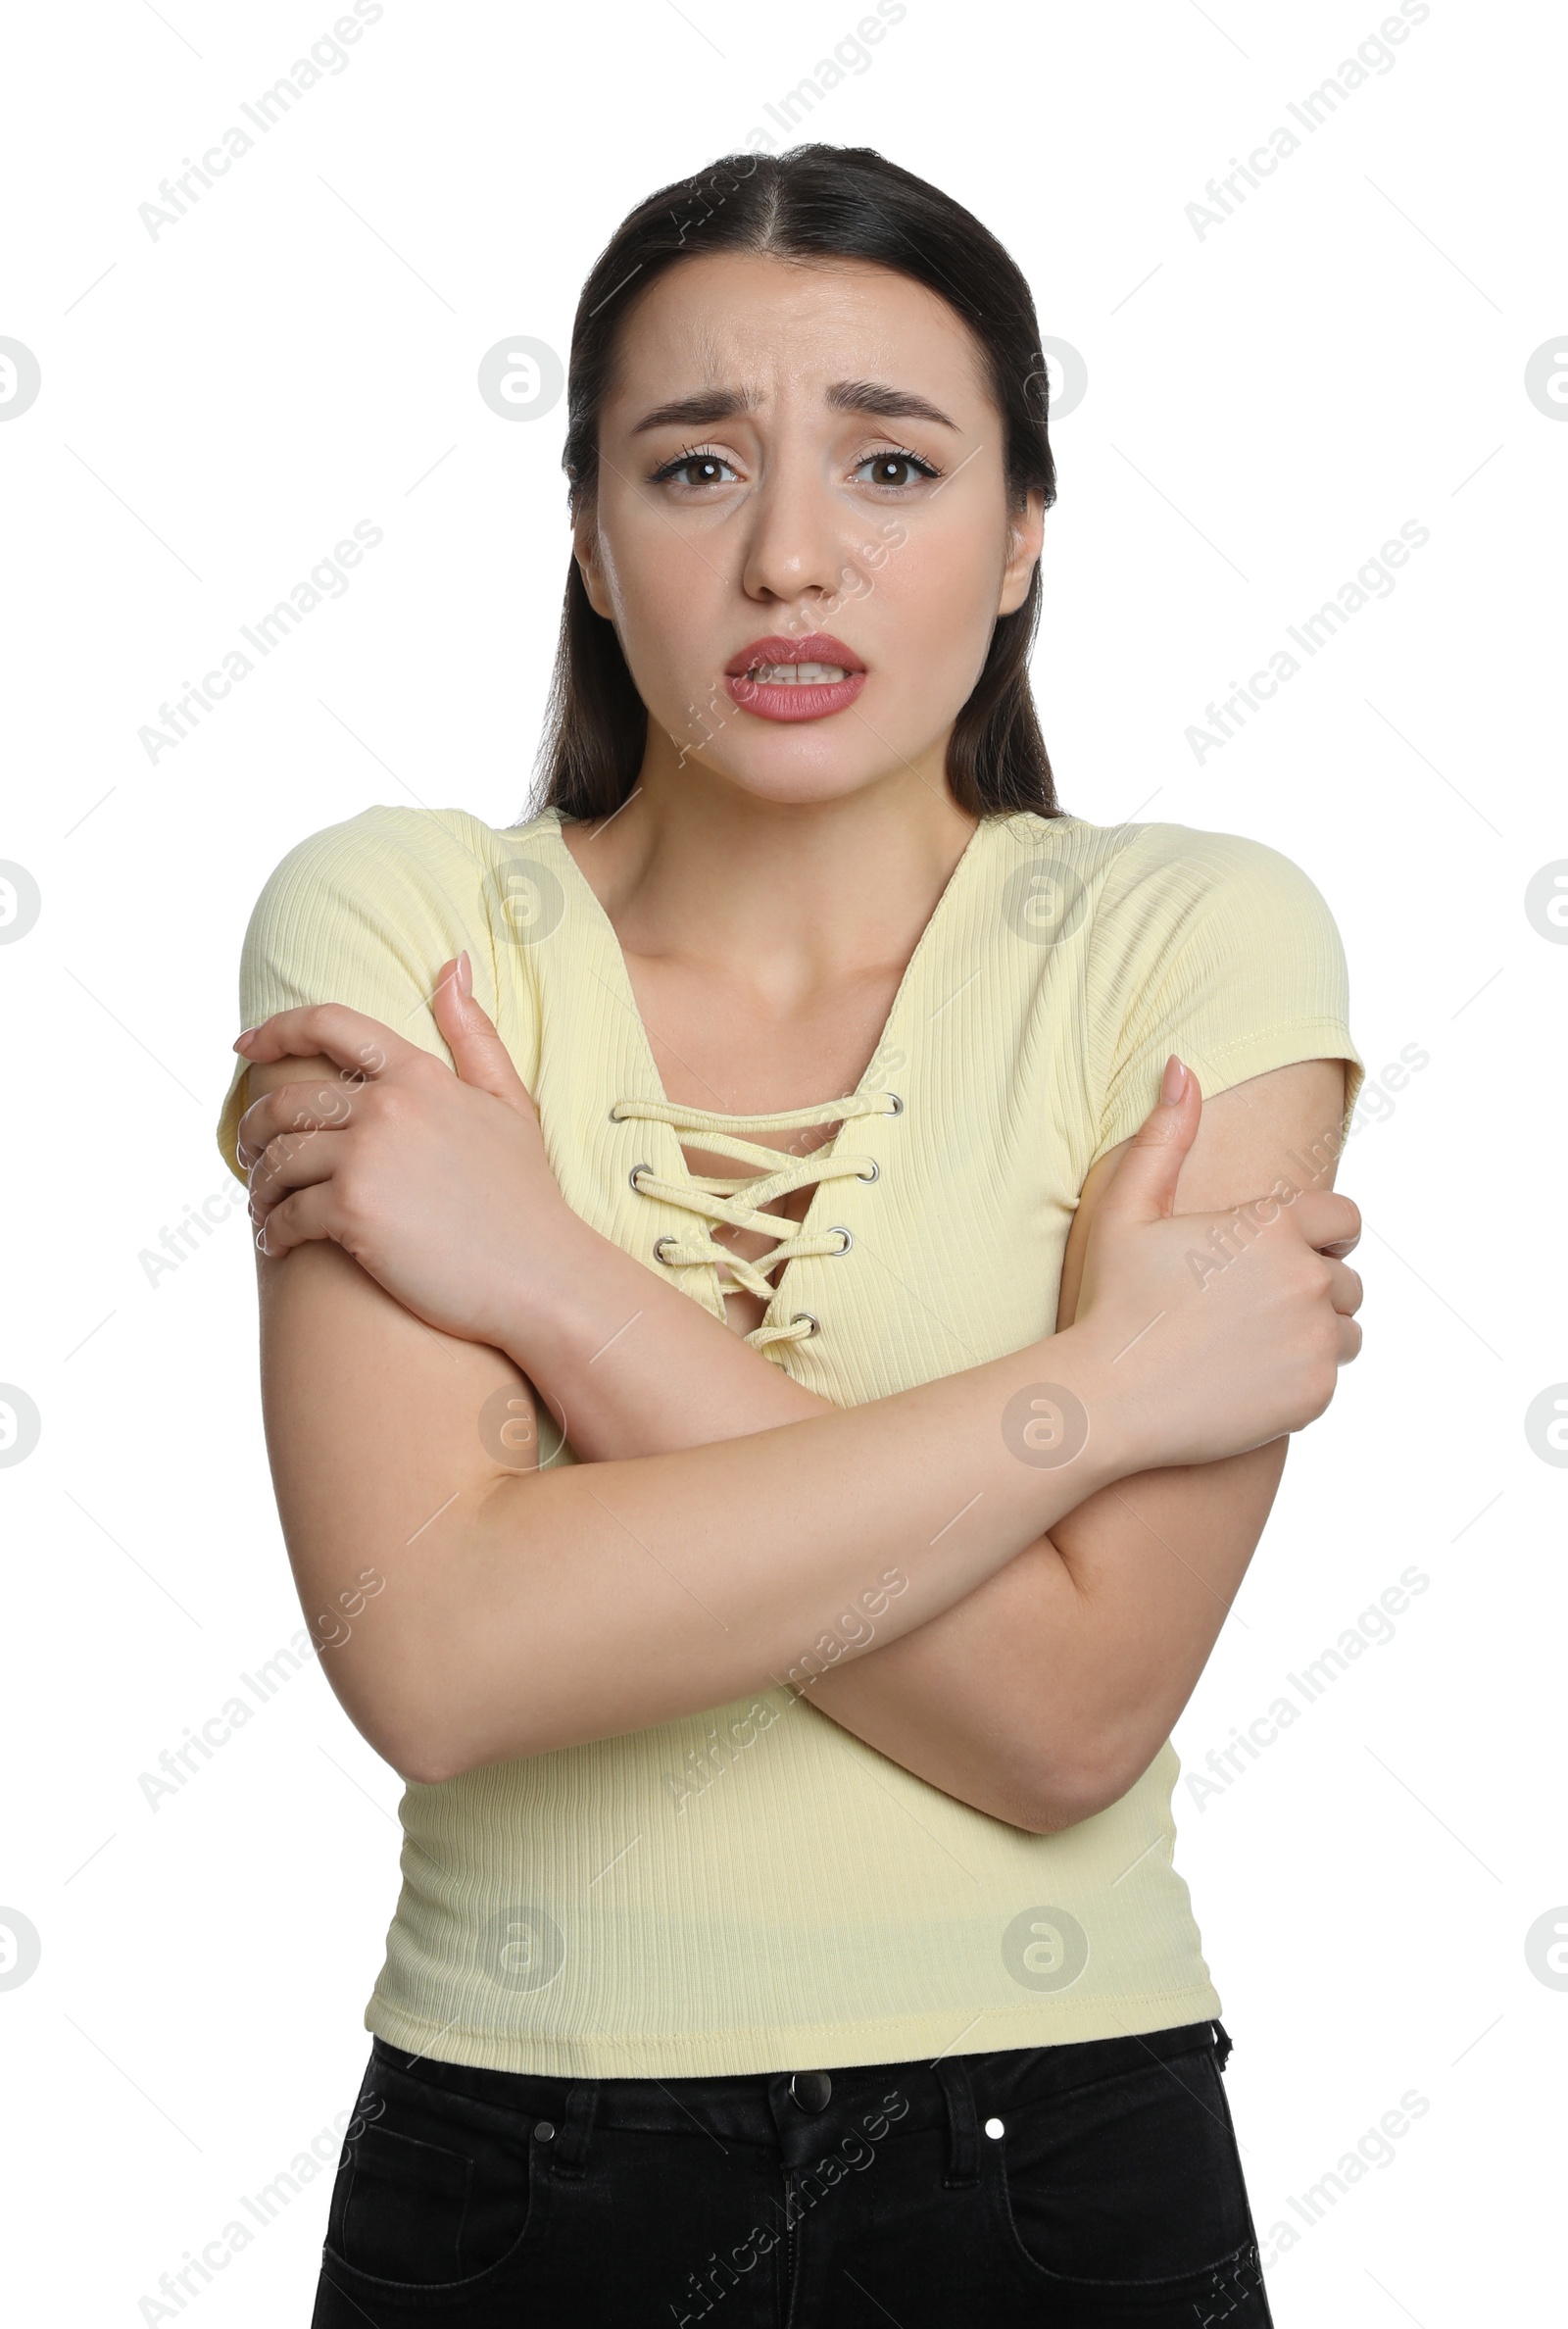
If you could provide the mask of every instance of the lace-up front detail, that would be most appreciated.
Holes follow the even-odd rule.
[[[657,1259],[667,1267],[717,1266],[735,1286],[769,1304],[777,1293],[768,1276],[795,1258],[834,1256],[848,1251],[852,1233],[840,1224],[817,1229],[785,1221],[763,1206],[807,1185],[855,1178],[868,1182],[878,1178],[879,1163],[869,1155],[839,1152],[836,1141],[803,1158],[780,1162],[780,1152],[745,1135],[745,1130],[793,1130],[858,1118],[901,1115],[904,1103],[896,1092],[872,1091],[790,1111],[741,1115],[706,1112],[663,1101],[617,1099],[611,1111],[612,1121],[643,1120],[670,1125],[677,1136],[756,1168],[738,1176],[662,1177],[649,1163],[635,1164],[628,1175],[633,1189],[708,1220],[775,1237],[772,1249],[748,1262],[695,1225],[689,1236],[661,1236],[654,1249]],[[785,1324],[760,1324],[743,1338],[755,1349],[806,1340],[819,1329],[813,1313],[802,1312]]]

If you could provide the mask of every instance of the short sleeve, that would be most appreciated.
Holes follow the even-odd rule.
[[[285,1009],[320,1002],[346,1003],[449,1063],[452,1058],[430,1007],[441,965],[467,947],[473,966],[476,995],[517,1056],[496,995],[496,966],[486,887],[499,837],[464,811],[423,811],[378,806],[310,836],[288,852],[269,876],[252,913],[240,954],[238,1032]],[[243,1180],[235,1147],[238,1122],[248,1104],[246,1062],[237,1058],[216,1129],[220,1150],[231,1172]]]
[[[1156,1102],[1165,1062],[1174,1051],[1195,1071],[1205,1099],[1259,1073],[1313,1058],[1339,1058],[1348,1063],[1341,1141],[1347,1132],[1366,1069],[1349,1032],[1348,967],[1339,931],[1321,892],[1291,859],[1256,839],[1164,823],[1140,827],[1112,862],[1095,911],[1086,970],[1089,1056],[1099,1115],[1094,1158],[1136,1133]]]

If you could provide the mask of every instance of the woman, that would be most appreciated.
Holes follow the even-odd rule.
[[[784,2323],[1266,2323],[1254,2235],[1219,2071],[1229,2045],[1171,1848],[1169,1740],[1263,1527],[1291,1432],[1315,1418],[1358,1346],[1357,1209],[1329,1185],[1360,1078],[1335,924],[1306,876],[1264,845],[1171,823],[1099,827],[1060,810],[1027,686],[1044,514],[1054,496],[1037,322],[1022,276],[972,216],[872,152],[808,146],[654,195],[618,230],[586,282],[572,342],[566,461],[574,533],[542,812],[503,831],[461,812],[371,808],[291,850],[263,890],[243,955],[241,1054],[220,1135],[258,1219],[266,1428],[289,1555],[335,1691],[363,1734],[405,1776],[403,1888],[367,2020],[373,2048],[333,2193],[315,2321]]]

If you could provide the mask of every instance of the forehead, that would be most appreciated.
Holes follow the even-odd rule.
[[[946,300],[893,270],[858,261],[793,261],[748,253],[713,253],[679,261],[655,281],[629,314],[618,337],[611,408],[626,418],[632,405],[652,405],[677,391],[707,386],[745,387],[760,405],[820,397],[832,381],[870,376],[922,392],[960,421],[991,401],[983,352],[971,331]]]

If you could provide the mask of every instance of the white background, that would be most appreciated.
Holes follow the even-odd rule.
[[[309,1666],[155,1811],[137,1782],[301,1624],[272,1506],[257,1400],[252,1264],[240,1212],[153,1285],[139,1258],[187,1208],[233,1187],[215,1149],[244,922],[265,875],[295,839],[376,802],[460,805],[500,825],[523,813],[567,553],[559,407],[526,425],[498,419],[475,392],[479,358],[509,333],[565,348],[581,277],[627,207],[745,141],[854,26],[861,0],[537,10],[400,1],[186,216],[151,236],[137,211],[330,27],[336,0],[241,11],[199,0],[90,2],[13,21],[0,158],[10,245],[0,322],[42,366],[37,402],[0,428],[5,637],[14,651],[1,850],[40,886],[37,927],[0,952],[7,1041],[2,1379],[37,1403],[39,1446],[4,1473],[8,1810],[0,1897],[42,1936],[38,1970],[1,1995],[14,2315],[110,2329],[235,2218],[255,2239],[183,2307],[214,2327],[308,2319],[330,2168],[264,2231],[240,2207],[346,2111],[369,2047],[361,2020],[396,1891],[397,1785]],[[1307,868],[1338,917],[1351,968],[1352,1027],[1373,1078],[1410,1045],[1430,1059],[1353,1137],[1339,1179],[1364,1209],[1365,1353],[1293,1456],[1261,1551],[1177,1739],[1197,1770],[1412,1563],[1429,1587],[1295,1724],[1201,1808],[1180,1787],[1178,1847],[1237,2048],[1228,2075],[1257,2223],[1297,2228],[1269,2276],[1281,2329],[1557,2318],[1565,1991],[1530,1969],[1526,1931],[1568,1897],[1559,1758],[1565,1473],[1526,1441],[1529,1403],[1568,1374],[1561,1210],[1565,931],[1526,917],[1530,878],[1567,855],[1559,690],[1565,406],[1527,397],[1526,361],[1568,323],[1561,255],[1562,17],[1546,8],[1432,0],[1429,16],[1311,136],[1287,112],[1378,29],[1380,1],[1148,0],[1025,11],[909,0],[906,17],[817,106],[806,134],[873,146],[972,207],[1024,266],[1047,331],[1082,353],[1089,389],[1060,423],[1037,685],[1064,806],[1103,823],[1146,817],[1259,836]],[[187,740],[150,760],[137,733],[364,518],[384,542]],[[1411,519],[1431,541],[1234,739],[1198,760],[1184,732]],[[1310,2227],[1290,2206],[1413,2089],[1428,2111]],[[1201,236],[1186,214],[1211,177],[1290,123],[1302,147]]]

